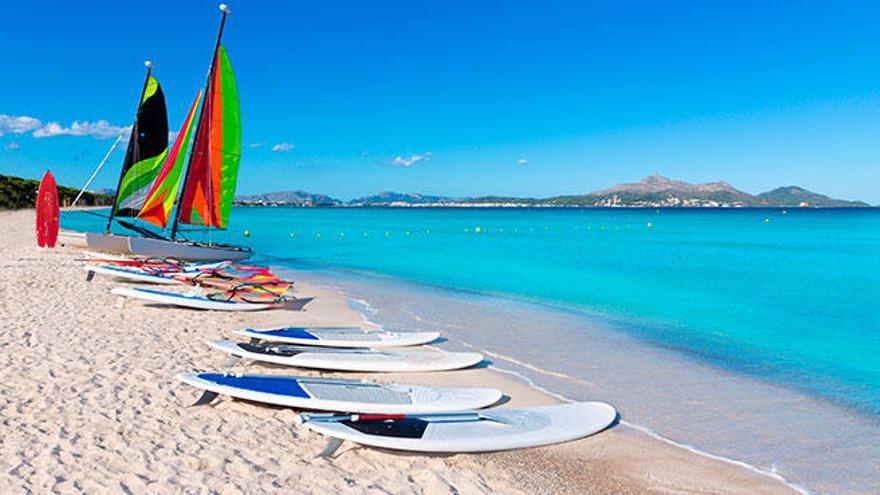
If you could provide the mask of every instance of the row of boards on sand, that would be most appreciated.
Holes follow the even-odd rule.
[[[339,440],[348,440],[365,445],[388,449],[443,453],[487,452],[547,445],[579,439],[604,430],[616,420],[616,412],[612,406],[599,402],[572,403],[526,408],[479,410],[497,402],[503,396],[499,390],[484,388],[443,388],[371,383],[357,380],[208,373],[182,373],[177,376],[183,382],[206,391],[209,403],[217,393],[242,399],[304,409],[352,411],[357,414],[300,414],[296,420],[309,429]]]
[[[434,387],[321,377],[185,372],[176,377],[184,383],[202,390],[202,396],[195,404],[209,404],[219,395],[250,401],[313,411],[345,411],[345,414],[301,414],[295,419],[303,427],[330,437],[330,443],[322,455],[329,455],[344,440],[380,448],[431,453],[472,453],[542,446],[583,438],[608,428],[617,419],[613,406],[597,402],[573,403],[521,408],[483,409],[497,404],[503,396],[499,389],[472,387]],[[404,347],[426,344],[439,338],[438,332],[396,332],[372,331],[355,327],[290,327],[234,330],[251,341],[209,340],[208,345],[229,355],[236,361],[243,358],[265,363],[323,370],[367,372],[422,372],[452,370],[473,366],[484,359],[480,353],[411,350]],[[194,308],[243,311],[261,309],[258,304],[227,303],[196,295],[126,287],[113,289],[112,293],[156,303]],[[169,283],[168,277],[130,269],[97,265],[86,270],[133,281],[160,284]]]

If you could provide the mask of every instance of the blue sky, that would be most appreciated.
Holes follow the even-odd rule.
[[[239,183],[240,194],[299,188],[346,199],[387,189],[459,196],[487,194],[542,196],[585,192],[656,173],[690,181],[725,180],[751,193],[793,183],[835,196],[880,203],[880,43],[880,2],[739,1],[533,2],[472,0],[437,2],[228,2],[233,10],[224,39],[237,74],[242,112],[244,148]],[[64,185],[81,185],[112,143],[115,129],[129,125],[143,79],[143,60],[152,59],[169,105],[170,127],[175,130],[205,76],[219,15],[214,0],[144,2],[20,2],[5,6],[0,25],[2,43],[0,93],[0,173],[37,177],[49,166]],[[97,187],[114,187],[123,153],[118,150],[96,182]]]

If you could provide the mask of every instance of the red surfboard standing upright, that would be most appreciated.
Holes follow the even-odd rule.
[[[36,204],[36,235],[38,247],[54,247],[56,243],[59,229],[59,203],[56,183],[51,173],[47,171],[42,178],[39,187]]]

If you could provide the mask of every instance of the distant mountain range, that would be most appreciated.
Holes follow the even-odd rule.
[[[327,195],[319,194],[313,194],[303,191],[282,191],[280,192],[273,192],[250,196],[235,196],[235,202],[242,204],[275,204],[294,205],[309,206],[336,205],[342,202]]]
[[[382,192],[373,195],[355,199],[349,202],[350,204],[363,205],[393,205],[398,204],[415,205],[438,204],[453,204],[461,201],[461,199],[447,197],[426,195],[411,193]]]
[[[623,184],[581,195],[558,196],[547,198],[530,198],[487,196],[468,198],[457,198],[407,193],[385,192],[344,202],[325,195],[307,193],[302,191],[268,193],[254,196],[241,196],[236,198],[237,204],[254,205],[287,205],[310,206],[323,205],[346,206],[586,206],[607,207],[611,206],[648,207],[865,207],[870,205],[862,202],[836,199],[795,186],[780,187],[771,191],[753,195],[737,189],[725,182],[693,184],[656,175],[650,175],[637,182]]]

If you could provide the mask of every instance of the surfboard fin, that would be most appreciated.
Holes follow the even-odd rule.
[[[328,442],[324,448],[321,452],[317,454],[315,458],[331,458],[336,452],[342,444],[344,440],[337,438],[330,438]]]
[[[227,359],[223,365],[223,367],[227,368],[231,367],[235,365],[241,360],[241,356],[230,355]]]
[[[216,392],[205,390],[198,400],[189,407],[192,407],[210,404],[219,394]]]
[[[95,273],[94,271],[89,270],[87,273],[86,280],[87,282],[91,282],[93,280]]]

